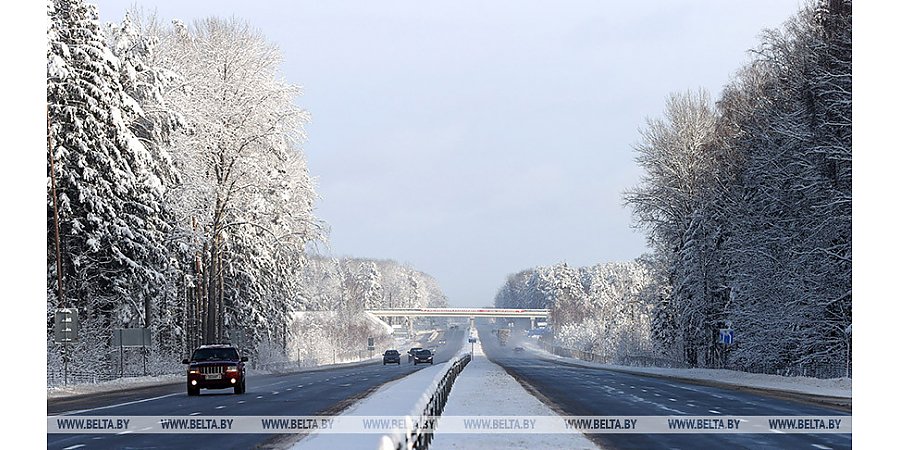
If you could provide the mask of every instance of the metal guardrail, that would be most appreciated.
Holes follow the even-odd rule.
[[[543,342],[539,342],[540,347],[549,352],[559,356],[606,364],[612,364],[641,367],[687,368],[691,367],[684,363],[674,360],[650,355],[620,355],[616,357],[553,345]]]
[[[415,426],[407,431],[403,439],[398,442],[396,446],[396,450],[422,450],[427,449],[434,437],[433,429],[425,430],[419,425],[425,423],[424,418],[428,418],[440,416],[447,402],[452,386],[459,375],[472,358],[471,354],[467,354],[454,362],[451,368],[444,375],[438,384],[422,412],[419,420],[415,422]]]
[[[826,361],[822,362],[810,362],[788,366],[745,365],[733,362],[719,368],[741,372],[776,375],[791,377],[803,376],[822,379],[850,377],[852,373],[851,368],[846,362],[838,361]],[[640,367],[679,368],[696,368],[686,363],[653,355],[641,355],[637,354],[613,356],[588,352],[550,344],[545,342],[539,342],[539,346],[550,353],[560,356],[605,364],[611,364]]]

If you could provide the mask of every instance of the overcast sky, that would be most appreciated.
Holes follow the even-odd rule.
[[[629,210],[623,206],[622,191],[637,184],[640,176],[632,149],[646,117],[660,116],[667,93],[704,87],[715,96],[745,60],[763,28],[778,27],[799,8],[800,2],[787,0],[614,2],[586,1],[223,1],[147,0],[136,5],[156,12],[164,22],[176,18],[186,22],[211,15],[243,18],[283,50],[285,79],[304,88],[298,104],[313,114],[303,149],[321,197],[316,214],[331,226],[330,251],[332,255],[393,259],[434,275],[454,306],[488,306],[508,274],[530,267],[564,261],[577,266],[632,259],[647,251],[643,233],[633,228]],[[98,1],[102,21],[120,21],[132,1]]]

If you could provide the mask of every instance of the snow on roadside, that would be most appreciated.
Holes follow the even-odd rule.
[[[64,386],[47,387],[47,399],[53,399],[88,394],[113,391],[180,382],[184,380],[184,375],[171,375],[147,376],[122,378],[96,383],[88,383],[72,384]]]
[[[792,377],[744,372],[724,369],[686,369],[643,367],[604,364],[563,357],[551,353],[541,348],[532,342],[526,341],[525,345],[528,349],[545,357],[583,366],[615,370],[640,374],[647,374],[702,381],[707,381],[739,386],[832,397],[847,398],[852,398],[852,378],[821,379],[808,377]]]
[[[448,363],[431,366],[413,373],[403,378],[385,384],[374,393],[353,405],[343,412],[340,416],[401,416],[412,415],[420,399],[438,377],[442,376]],[[371,434],[317,434],[308,436],[294,445],[292,449],[349,449],[366,448],[375,449],[379,447],[383,433]]]
[[[483,351],[479,340],[474,347],[474,358],[461,373],[451,391],[443,416],[557,416],[557,413],[529,393],[511,376],[504,369],[488,360]],[[438,423],[434,440],[430,447],[435,450],[456,449],[511,449],[534,448],[594,449],[598,447],[581,434],[480,434],[442,433]]]

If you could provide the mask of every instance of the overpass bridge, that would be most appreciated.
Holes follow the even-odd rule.
[[[458,317],[469,318],[471,323],[477,317],[504,318],[527,318],[531,319],[531,325],[534,329],[536,319],[548,319],[550,314],[548,309],[514,309],[492,308],[392,308],[388,309],[369,309],[364,311],[377,317],[397,317],[406,319],[407,323],[411,324],[411,319],[417,317]]]

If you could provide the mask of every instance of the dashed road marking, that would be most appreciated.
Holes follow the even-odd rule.
[[[818,444],[812,444],[813,447],[823,450],[832,450],[832,448],[824,445]]]
[[[678,401],[674,398],[669,398],[669,401],[676,402]]]
[[[130,430],[125,430],[127,431],[123,431],[121,432],[115,434],[117,435],[121,435],[130,434],[134,432]]]
[[[226,407],[223,405],[218,405],[220,406],[216,406],[215,409],[223,409]]]
[[[77,444],[67,447],[66,447],[62,450],[73,450],[78,448],[85,447],[85,444]]]
[[[277,395],[281,393],[278,391],[274,391],[273,390],[272,395]]]
[[[709,413],[717,414],[721,414],[721,412],[714,410],[711,409],[707,411],[711,412]]]
[[[350,384],[341,384],[338,386],[343,387],[348,387],[352,385]]]
[[[687,403],[687,406],[692,407],[696,407],[696,405],[691,403]]]
[[[302,383],[301,385],[298,385],[297,388],[302,388],[303,387]]]
[[[246,402],[244,400],[240,400],[239,402],[238,400],[238,404],[242,404]]]
[[[287,388],[286,391],[291,391],[294,389],[292,388]]]
[[[260,399],[264,398],[262,397],[264,396],[258,396],[255,398]]]
[[[192,412],[194,413],[190,413],[189,416],[194,416],[199,415],[202,413],[200,412]]]

